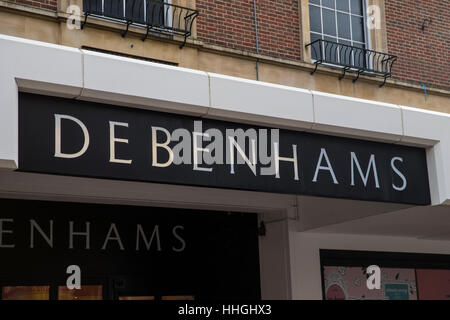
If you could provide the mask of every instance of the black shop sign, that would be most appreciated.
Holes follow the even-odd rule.
[[[177,184],[294,194],[424,205],[430,204],[430,197],[425,149],[420,148],[271,128],[185,116],[48,96],[19,93],[19,170],[43,173]]]

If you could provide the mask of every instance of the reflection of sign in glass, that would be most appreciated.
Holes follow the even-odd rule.
[[[407,284],[396,283],[394,284],[390,283],[385,285],[385,297],[389,300],[409,300],[409,285]]]
[[[7,286],[2,288],[2,300],[49,300],[49,286]]]
[[[95,297],[114,300],[119,296],[155,296],[158,300],[161,295],[195,295],[195,299],[231,298],[238,299],[260,299],[260,282],[258,262],[258,250],[257,215],[252,213],[220,212],[166,208],[92,204],[0,199],[0,235],[3,229],[2,244],[15,247],[0,248],[1,261],[13,261],[21,263],[0,263],[0,274],[9,281],[4,285],[21,285],[52,282],[62,286],[67,284],[67,266],[73,263],[81,267],[81,285],[102,285],[105,290],[87,294],[78,291],[70,292],[61,287],[59,297],[67,299]],[[58,288],[52,286],[50,299],[58,299]],[[165,283],[160,288],[157,283]],[[209,257],[205,262],[205,253]]]

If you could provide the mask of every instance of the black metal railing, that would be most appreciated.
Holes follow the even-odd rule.
[[[318,65],[323,64],[329,64],[343,68],[343,73],[339,78],[340,81],[345,75],[347,71],[357,72],[357,77],[352,81],[354,82],[358,80],[360,75],[363,74],[378,75],[384,77],[384,82],[380,87],[385,85],[386,79],[392,76],[392,67],[397,58],[396,56],[359,47],[352,46],[327,40],[318,39],[306,45],[306,47],[311,47],[311,56],[315,61],[315,70],[310,74],[314,74],[317,70]]]
[[[124,38],[128,32],[130,25],[145,28],[147,32],[142,39],[144,42],[150,33],[154,33],[163,34],[171,36],[175,35],[184,37],[184,41],[180,46],[181,49],[186,43],[187,38],[192,34],[192,28],[195,20],[199,13],[197,10],[172,4],[161,0],[83,0],[84,21],[81,27],[83,29],[87,21],[88,16],[94,16],[123,23],[127,26],[122,35]]]

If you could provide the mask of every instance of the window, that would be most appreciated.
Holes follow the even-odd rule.
[[[450,300],[450,255],[444,255],[413,253],[383,252],[357,251],[326,250],[320,249],[323,298],[327,300],[434,300]],[[367,270],[368,265],[376,265],[380,267],[380,290],[369,290],[366,285],[368,277]]]
[[[145,24],[164,26],[165,22],[170,19],[169,7],[162,1],[156,0],[84,0],[84,11],[89,11],[98,14],[122,20],[131,20]]]
[[[66,286],[58,286],[58,300],[102,300],[103,298],[102,292],[103,288],[102,285],[84,285],[79,289],[75,289],[71,290]]]
[[[324,290],[323,295],[326,300],[417,300],[417,289],[415,269],[411,268],[381,268],[382,282],[380,290],[372,290],[368,289],[366,284],[367,278],[364,267],[328,266],[323,266],[323,273],[324,283],[323,288]]]
[[[4,300],[49,300],[49,290],[50,286],[6,286],[2,288],[2,292],[1,299]]]
[[[343,45],[334,47],[331,43],[323,46],[318,42],[313,44],[311,50],[311,56],[313,60],[318,60],[321,50],[327,61],[336,62],[341,64],[364,67],[366,63],[364,51],[367,47],[367,34],[364,17],[366,2],[365,0],[309,0],[310,30],[311,43],[319,39]],[[350,48],[355,46],[355,50]]]
[[[130,25],[146,29],[145,36],[141,39],[145,41],[149,34],[153,34],[164,35],[169,37],[178,36],[184,37],[184,41],[180,46],[181,49],[186,44],[187,38],[192,35],[192,28],[195,20],[199,13],[197,10],[173,4],[171,0],[83,0],[84,21],[81,25],[81,30],[86,26],[88,16],[91,16],[116,22],[126,24],[126,28],[122,33],[122,37],[126,36],[129,30]]]

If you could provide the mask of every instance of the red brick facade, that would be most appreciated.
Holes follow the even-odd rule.
[[[32,6],[44,9],[53,10],[55,10],[56,12],[57,6],[57,0],[7,0],[10,2]]]
[[[255,52],[256,48],[254,19],[253,0],[196,0],[196,7],[200,13],[198,18],[197,29],[198,38],[206,42],[233,48]],[[300,60],[301,56],[301,46],[299,12],[299,4],[297,0],[257,0],[257,12],[259,47],[260,53],[272,56]]]
[[[417,83],[424,82],[426,85],[450,89],[450,2],[441,0],[385,0],[386,8],[386,23],[388,38],[388,52],[397,55],[398,59],[393,68],[394,78]],[[198,37],[205,42],[255,52],[255,37],[253,15],[253,0],[197,0],[196,5],[200,13],[197,26]],[[301,53],[299,9],[299,0],[257,0],[257,10],[260,53],[278,57],[301,60]],[[433,22],[422,31],[421,26],[425,18],[431,18]]]
[[[423,82],[428,86],[450,89],[450,4],[448,0],[385,0],[388,49],[389,53],[397,55],[398,59],[394,65],[393,72],[394,78],[417,83]],[[252,52],[256,52],[253,0],[196,0],[196,7],[200,13],[197,23],[197,37],[204,42]],[[298,60],[302,60],[301,36],[299,12],[299,0],[257,0],[257,13],[259,44],[259,53],[271,56]],[[52,10],[56,10],[58,0],[8,0],[12,2],[19,3]],[[431,18],[431,25],[428,21],[423,32],[422,25],[425,18]]]
[[[393,68],[393,73],[395,78],[418,83],[423,82],[428,86],[435,86],[450,89],[450,2],[439,0],[386,0],[386,21],[389,53],[397,55],[398,59]],[[427,20],[424,32],[422,31],[422,25],[425,18],[431,18],[431,25]]]

